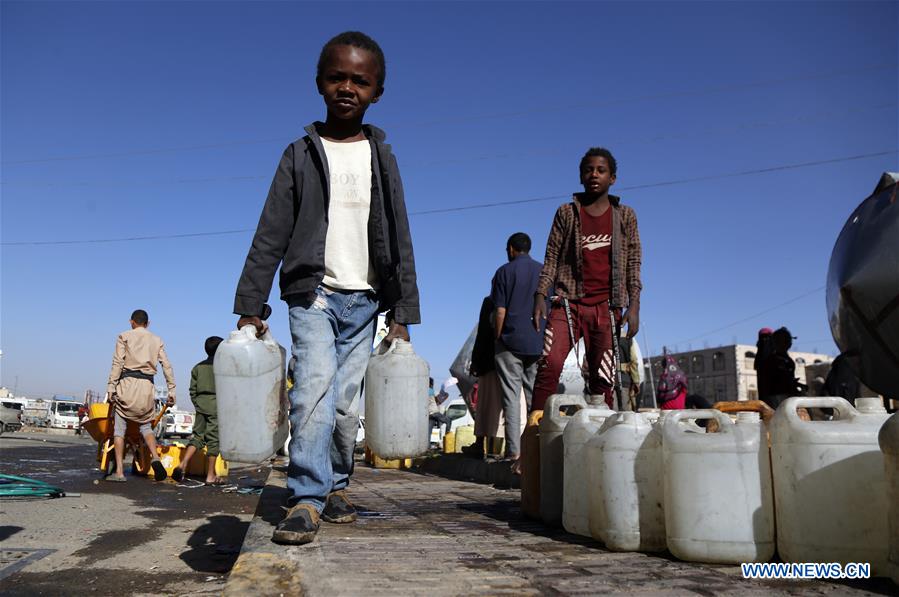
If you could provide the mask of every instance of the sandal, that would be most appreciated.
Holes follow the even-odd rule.
[[[105,482],[110,482],[119,483],[126,482],[127,480],[125,476],[108,475],[104,479]]]
[[[151,467],[154,473],[154,478],[156,482],[162,481],[166,479],[168,475],[165,468],[162,464],[160,460],[156,459],[151,462]]]

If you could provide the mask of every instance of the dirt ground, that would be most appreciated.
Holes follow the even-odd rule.
[[[219,594],[237,556],[260,495],[236,492],[262,486],[270,470],[268,466],[232,466],[230,475],[231,487],[199,486],[199,479],[188,485],[179,485],[169,480],[159,483],[129,474],[127,483],[105,483],[96,467],[96,443],[88,437],[20,432],[0,435],[0,472],[45,481],[81,497],[47,498],[1,498],[0,503],[0,595],[58,595],[89,594],[102,595]]]

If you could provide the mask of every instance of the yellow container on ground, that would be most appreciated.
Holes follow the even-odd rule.
[[[411,458],[390,460],[384,459],[374,454],[368,446],[365,446],[364,451],[364,461],[374,468],[381,469],[411,469],[413,461]]]
[[[469,446],[475,443],[474,426],[469,425],[459,427],[453,432],[455,436],[454,447],[454,452],[460,453],[463,447]]]
[[[451,431],[444,435],[443,442],[443,453],[447,454],[455,452],[455,432]]]
[[[173,470],[179,466],[181,462],[182,450],[180,446],[176,445],[157,445],[157,453],[160,461],[164,467],[168,475],[171,476]]]
[[[539,426],[543,416],[543,410],[538,410],[530,413],[525,430],[522,436],[521,445],[521,478],[520,482],[521,492],[521,508],[523,513],[531,518],[540,518],[540,449]]]
[[[207,451],[205,447],[191,458],[186,472],[188,475],[203,476],[207,475]],[[220,477],[226,477],[229,473],[229,466],[227,461],[223,459],[221,455],[217,455],[215,462],[215,474]]]

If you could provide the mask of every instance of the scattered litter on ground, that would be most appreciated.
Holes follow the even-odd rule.
[[[247,487],[239,489],[237,493],[241,494],[250,495],[260,495],[263,491],[264,486],[254,486],[252,487]]]

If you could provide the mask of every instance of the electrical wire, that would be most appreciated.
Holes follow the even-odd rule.
[[[781,165],[758,169],[657,182],[618,188],[618,191],[640,190],[706,181],[716,180],[789,170],[870,158],[899,153],[897,149],[815,161]],[[229,235],[252,232],[256,229],[250,228],[228,230],[173,234],[166,234],[112,238],[72,240],[37,241],[21,241],[1,242],[0,246],[38,246],[95,244],[202,237]],[[511,205],[541,202],[568,198],[571,194],[565,194],[523,199],[500,201],[470,205],[409,212],[409,216],[431,215],[466,211]]]
[[[805,292],[788,300],[746,317],[690,338],[671,343],[670,345],[676,346],[694,341],[731,328],[743,323],[747,322],[769,313],[807,297],[823,291],[826,287],[822,286]]]

